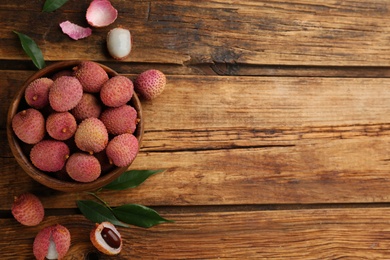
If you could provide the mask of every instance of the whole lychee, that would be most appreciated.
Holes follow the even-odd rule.
[[[73,179],[80,182],[91,182],[95,180],[100,176],[101,172],[101,168],[99,160],[94,156],[89,154],[81,153],[73,153],[69,158],[66,163],[66,170],[69,176]]]
[[[94,62],[90,61],[82,61],[79,65],[74,68],[73,67],[74,73],[74,75],[81,83],[85,92],[95,93],[99,92],[104,83],[109,79],[107,72],[98,64]]]
[[[132,81],[128,78],[122,75],[118,75],[111,78],[103,84],[100,93],[100,98],[103,103],[107,106],[112,107],[118,107],[126,104],[131,98],[133,94],[134,89]]]
[[[72,115],[73,114],[77,121],[81,121],[85,119],[90,117],[94,117],[98,118],[100,115],[102,110],[102,106],[99,100],[92,94],[88,93],[84,93],[80,101],[76,106],[76,107],[71,110]]]
[[[34,145],[30,152],[30,158],[34,166],[43,171],[51,172],[55,172],[60,170],[64,167],[65,163],[69,156],[70,152],[69,148],[63,141],[51,140],[43,140],[38,143]]]
[[[162,93],[165,87],[166,83],[166,78],[165,74],[158,70],[153,69],[142,72],[135,80],[134,83],[134,88],[137,93],[143,98],[147,100],[151,100],[155,98]]]
[[[91,231],[90,235],[90,239],[93,245],[101,252],[107,255],[116,255],[120,253],[122,249],[122,245],[123,245],[121,236],[119,232],[113,224],[109,222],[103,222],[99,224],[96,224],[95,228]]]
[[[48,98],[49,94],[49,90],[53,84],[53,80],[46,77],[42,77],[34,80],[26,87],[25,92],[25,99],[28,105],[29,105],[34,108],[38,109],[42,109],[43,108],[49,104],[49,100]]]
[[[19,196],[15,197],[12,207],[12,214],[17,221],[22,224],[26,226],[35,226],[39,224],[43,220],[44,216],[44,208],[39,198],[34,195],[30,193],[24,193]]]
[[[87,118],[80,123],[76,131],[75,136],[75,142],[77,147],[81,150],[86,152],[93,153],[97,153],[105,149],[107,145],[108,141],[108,133],[106,128],[102,121],[97,118]]]
[[[127,133],[133,134],[135,130],[138,122],[137,116],[137,112],[132,106],[128,105],[124,105],[116,108],[108,108],[103,111],[100,118],[105,125],[109,133],[115,135]]]
[[[22,141],[28,144],[33,144],[37,143],[42,140],[45,134],[45,120],[41,112],[36,109],[32,108],[28,108],[19,112],[13,116],[11,124],[13,131],[18,138]]]
[[[81,83],[75,77],[71,76],[61,76],[55,80],[49,92],[49,101],[51,106],[55,111],[60,112],[64,112],[69,110],[75,107],[82,98],[83,90]]]
[[[57,140],[66,140],[72,137],[76,131],[77,127],[76,119],[74,117],[70,112],[54,112],[47,117],[46,124],[46,129],[49,135],[53,138]]]
[[[51,259],[63,259],[68,251],[71,243],[71,238],[69,230],[65,227],[61,225],[58,224],[46,227],[39,232],[36,236],[33,243],[33,253],[37,260]]]
[[[127,134],[116,135],[108,144],[106,150],[107,157],[109,158],[110,162],[119,167],[129,166],[135,158],[138,152],[139,147],[137,138],[134,135],[125,133]]]

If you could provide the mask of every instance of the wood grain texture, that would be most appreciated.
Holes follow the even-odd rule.
[[[4,259],[32,259],[32,245],[35,235],[42,227],[59,223],[65,226],[70,230],[72,238],[71,247],[65,259],[85,259],[89,255],[99,259],[228,259],[241,259],[245,258],[272,259],[386,259],[389,254],[390,240],[389,219],[390,212],[388,208],[378,208],[364,209],[330,209],[261,211],[177,213],[163,214],[168,218],[176,221],[171,224],[163,224],[149,229],[133,228],[119,228],[124,243],[124,247],[120,255],[112,257],[102,255],[95,250],[89,241],[89,233],[94,225],[80,216],[74,215],[54,217],[46,217],[43,223],[36,227],[24,228],[14,220],[1,219],[0,224],[3,228],[4,239],[0,243],[1,249],[0,256]]]
[[[105,60],[110,58],[105,48],[105,38],[109,29],[119,25],[130,28],[134,39],[134,49],[128,61],[187,65],[202,63],[227,63],[289,65],[343,66],[388,66],[390,62],[388,39],[390,34],[389,5],[387,1],[372,0],[363,2],[354,0],[346,1],[314,1],[304,0],[276,1],[249,1],[241,2],[224,0],[208,2],[182,1],[113,1],[113,5],[119,10],[119,16],[115,24],[103,29],[94,30],[93,36],[75,42],[62,33],[58,25],[62,21],[69,20],[82,26],[87,26],[84,16],[88,2],[70,1],[62,8],[52,13],[41,13],[42,6],[36,2],[29,3],[26,8],[20,9],[21,4],[25,5],[24,1],[17,0],[0,6],[0,16],[4,22],[0,30],[0,38],[4,47],[0,49],[0,58],[7,59],[22,60],[26,58],[18,43],[18,39],[12,31],[16,30],[30,35],[40,45],[47,60],[81,59]],[[26,30],[24,21],[28,21],[35,26]],[[20,21],[19,16],[26,18]]]

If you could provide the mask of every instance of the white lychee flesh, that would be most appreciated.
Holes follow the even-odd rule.
[[[126,29],[122,28],[115,28],[111,30],[110,30],[107,35],[107,47],[108,51],[113,58],[119,60],[125,59],[130,53],[131,52],[132,44],[130,31]]]

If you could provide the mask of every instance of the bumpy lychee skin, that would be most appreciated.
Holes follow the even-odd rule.
[[[43,171],[50,172],[55,172],[60,170],[64,167],[65,163],[69,156],[70,152],[69,148],[63,141],[51,140],[43,140],[38,143],[34,145],[30,152],[30,158],[34,166]]]
[[[71,241],[71,236],[69,230],[65,227],[61,225],[58,224],[46,227],[39,232],[36,236],[33,243],[33,253],[37,260],[54,259],[63,259],[67,253],[69,249]]]
[[[134,135],[130,134],[122,134],[114,137],[108,144],[106,150],[107,157],[109,158],[110,162],[119,167],[129,166],[135,158],[138,152],[139,148],[138,141]]]
[[[108,134],[107,130],[105,126],[101,120],[97,118],[87,118],[80,123],[76,131],[75,136],[75,142],[77,147],[81,150],[87,152],[91,154],[100,152],[106,148],[108,141]]]
[[[53,83],[52,79],[46,77],[42,77],[34,80],[26,87],[25,92],[25,99],[28,105],[29,105],[34,108],[38,109],[42,109],[43,108],[49,104],[49,99],[48,99],[50,87],[51,87]]]
[[[151,100],[155,98],[160,95],[163,91],[165,87],[166,83],[166,78],[165,74],[158,70],[153,69],[142,72],[139,76],[138,76],[134,82],[134,86],[135,90],[140,96],[140,97],[145,99],[146,100]]]
[[[96,225],[90,234],[90,239],[93,245],[101,252],[107,255],[116,255],[120,253],[122,249],[123,245],[121,236],[119,232],[113,224],[109,222],[103,222]]]
[[[85,92],[96,93],[100,91],[103,85],[109,78],[107,72],[98,64],[94,62],[90,61],[82,61],[79,65],[74,68],[74,75],[81,83]]]
[[[55,111],[60,112],[64,112],[69,110],[75,107],[82,98],[83,90],[81,83],[75,77],[71,76],[61,76],[55,80],[49,92],[49,101],[51,106]]]
[[[76,107],[71,110],[72,115],[73,114],[77,121],[81,122],[83,120],[87,118],[94,117],[98,118],[100,116],[102,109],[102,105],[98,99],[93,94],[89,93],[84,93],[81,100],[80,101],[76,106]]]
[[[53,138],[57,140],[66,140],[72,137],[76,131],[77,127],[76,119],[74,117],[70,112],[54,112],[47,117],[46,122],[46,129],[49,135]]]
[[[44,215],[44,208],[39,198],[34,195],[30,193],[24,193],[17,197],[16,196],[12,206],[12,213],[14,217],[17,221],[23,225],[28,226],[35,226],[42,222]]]
[[[117,135],[127,133],[133,134],[137,126],[138,121],[137,116],[137,112],[132,106],[128,105],[124,105],[116,108],[109,108],[103,111],[100,118],[105,125],[107,129],[107,131],[111,134]]]
[[[28,144],[35,144],[42,140],[45,134],[45,120],[41,112],[33,108],[29,108],[21,111],[14,115],[11,123],[13,131],[18,138],[22,141]]]
[[[66,166],[66,170],[68,174],[73,180],[81,182],[91,182],[95,180],[100,176],[101,172],[101,167],[98,159],[94,156],[89,154],[81,153],[73,153],[67,161]]]
[[[122,75],[118,75],[111,78],[102,86],[100,93],[100,98],[103,103],[107,106],[112,107],[118,107],[126,104],[130,100],[132,96],[134,91],[133,82],[128,78]]]

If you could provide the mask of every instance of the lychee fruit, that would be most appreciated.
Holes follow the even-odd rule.
[[[76,106],[76,107],[71,110],[72,115],[73,114],[77,121],[81,122],[83,120],[87,118],[94,117],[98,118],[100,116],[102,109],[102,105],[99,100],[99,99],[94,96],[93,94],[89,93],[84,93],[80,101]]]
[[[103,103],[107,106],[112,107],[117,107],[121,106],[125,104],[130,100],[133,95],[134,88],[132,81],[128,78],[122,75],[118,75],[111,78],[103,84],[100,93],[100,98]]]
[[[100,91],[103,85],[109,78],[107,72],[98,64],[94,62],[90,61],[82,61],[79,65],[73,68],[74,74],[75,77],[81,82],[83,89],[85,92],[96,93]]]
[[[66,163],[66,170],[69,176],[73,179],[80,182],[91,182],[95,180],[100,176],[101,172],[101,168],[99,160],[95,156],[88,154],[75,152],[69,158]]]
[[[34,166],[43,171],[50,172],[55,172],[60,170],[64,167],[65,163],[69,156],[70,152],[69,148],[63,141],[51,140],[43,140],[33,146],[30,152],[30,159]]]
[[[75,77],[71,76],[61,76],[55,80],[49,92],[49,101],[51,106],[55,111],[60,112],[64,112],[69,110],[75,107],[82,98],[83,90],[81,83]]]
[[[75,136],[75,142],[77,147],[81,150],[87,152],[91,154],[100,152],[106,148],[108,141],[108,134],[107,130],[105,126],[101,120],[97,118],[87,118],[80,123],[76,131]]]
[[[127,58],[130,54],[132,47],[132,37],[130,31],[124,28],[119,27],[117,28],[111,29],[107,34],[106,45],[107,43],[107,49],[109,53],[114,59],[119,60],[123,60]]]
[[[47,117],[46,122],[46,129],[49,135],[53,138],[57,140],[66,140],[72,137],[76,131],[77,127],[76,119],[74,117],[70,112],[54,112]]]
[[[106,221],[99,224],[96,224],[95,228],[91,231],[90,235],[90,239],[93,245],[101,252],[107,255],[116,255],[120,253],[123,245],[121,236],[119,232],[116,228],[112,223]]]
[[[18,138],[22,141],[28,144],[35,144],[42,140],[45,134],[45,121],[44,117],[41,112],[36,109],[32,108],[28,108],[19,112],[13,116],[11,124],[13,131]]]
[[[151,100],[155,98],[162,93],[165,87],[166,83],[166,78],[165,74],[160,71],[155,69],[151,69],[143,72],[135,79],[134,84],[134,88],[136,92],[140,95],[140,97],[145,99],[146,100]]]
[[[36,236],[33,243],[33,253],[37,260],[53,259],[63,259],[67,253],[70,247],[71,240],[71,236],[69,230],[65,227],[59,224],[46,227],[39,232]]]
[[[26,87],[25,92],[25,99],[28,105],[29,105],[34,108],[38,109],[42,109],[43,108],[49,104],[49,100],[48,98],[49,94],[49,90],[53,83],[52,79],[46,77],[42,77],[34,80]]]
[[[138,140],[133,134],[124,134],[118,135],[111,139],[107,146],[106,151],[107,156],[110,162],[115,165],[119,167],[124,167],[130,165],[135,158],[138,152],[139,148]]]
[[[39,198],[33,194],[29,193],[24,193],[19,196],[15,197],[12,207],[12,214],[17,221],[23,225],[28,226],[35,226],[39,224],[43,220],[44,216],[44,208]]]
[[[128,105],[124,105],[116,108],[108,108],[102,112],[100,119],[104,123],[106,127],[108,132],[115,135],[127,133],[133,134],[137,126],[138,121],[137,116],[137,112],[132,106]]]

